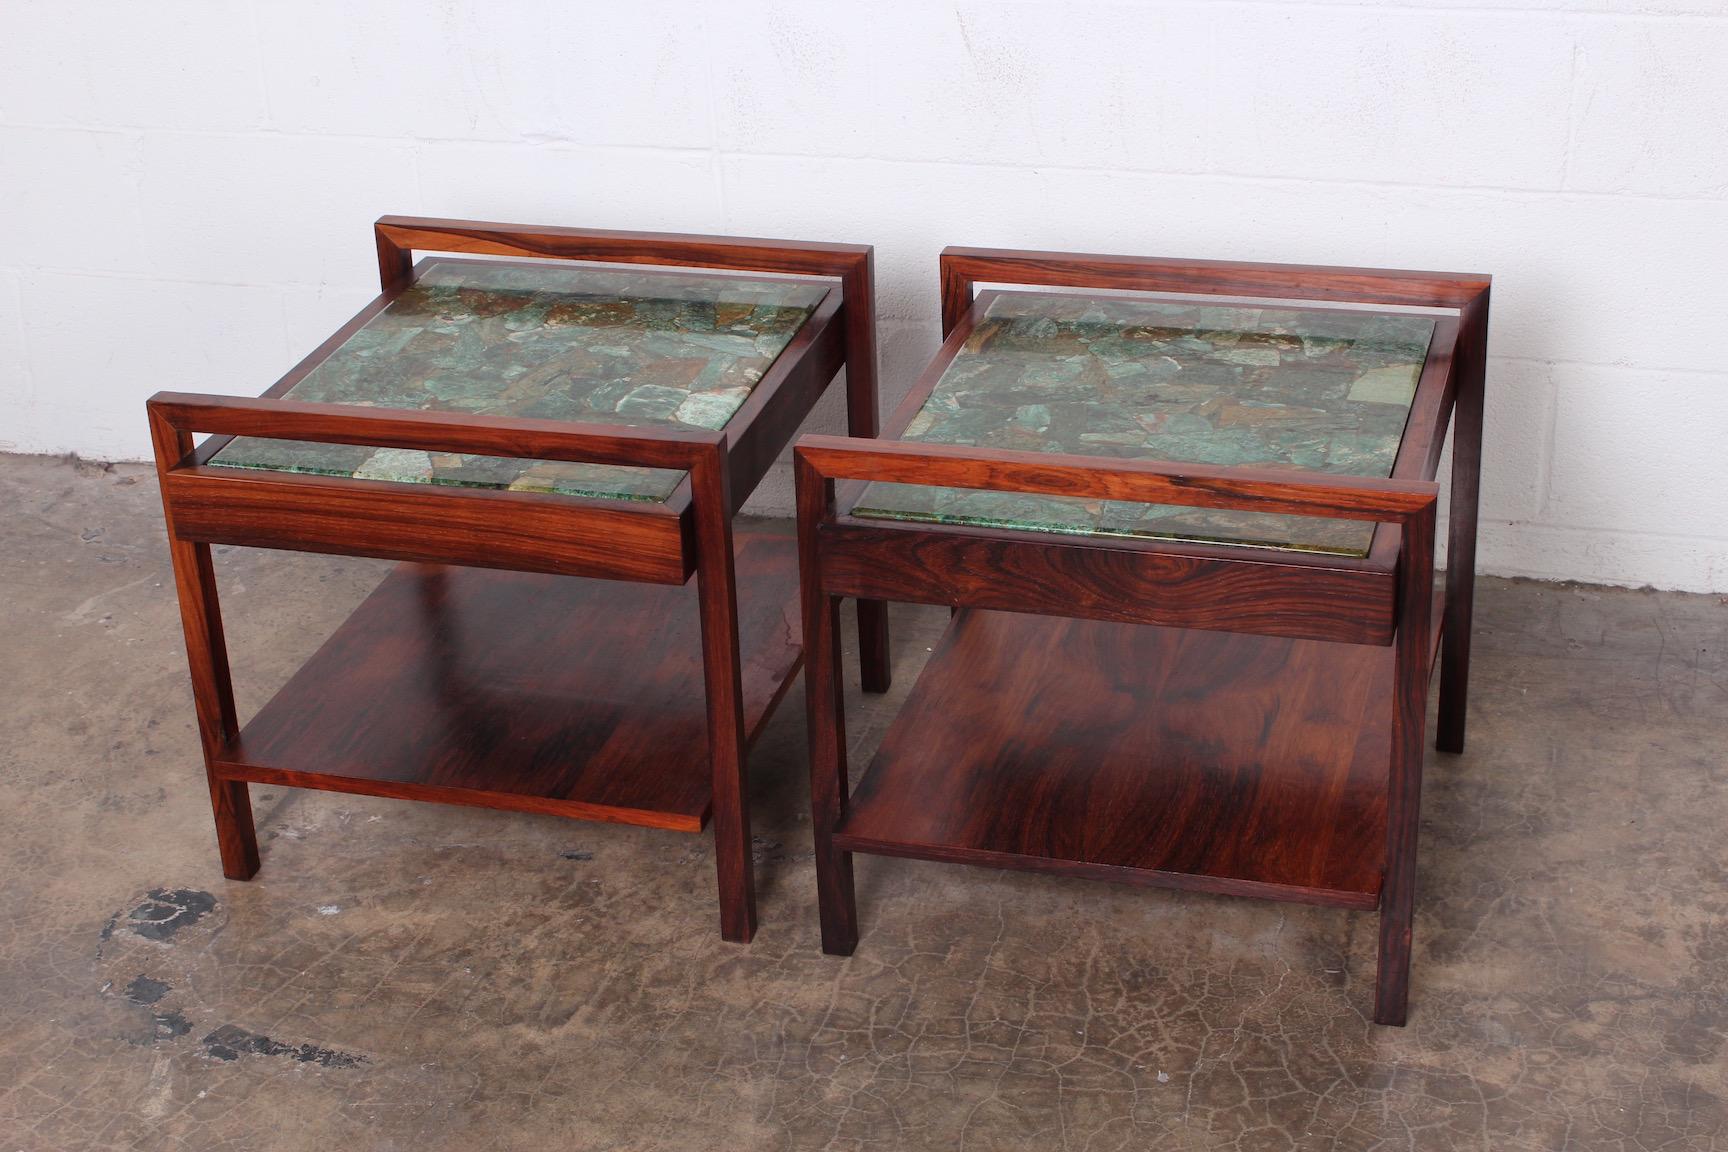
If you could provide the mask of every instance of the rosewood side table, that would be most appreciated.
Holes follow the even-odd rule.
[[[259,399],[160,393],[147,403],[223,868],[229,878],[249,879],[260,866],[247,782],[538,812],[696,832],[713,820],[723,938],[748,942],[755,925],[746,751],[799,668],[795,544],[786,537],[733,535],[732,518],[839,370],[845,367],[851,433],[876,433],[872,249],[862,246],[614,232],[388,217],[374,226],[383,293]],[[209,546],[216,543],[379,557],[403,562],[244,729],[237,721]],[[859,604],[865,686],[885,689],[887,643],[881,603]]]
[[[1489,285],[1485,276],[952,249],[940,258],[945,344],[878,441],[806,436],[796,449],[816,855],[824,951],[849,955],[858,939],[850,853],[877,853],[1380,911],[1375,1021],[1397,1025],[1406,1019],[1425,707],[1436,649],[1442,666],[1437,746],[1463,749]],[[950,626],[854,792],[849,793],[835,643],[839,596],[953,605]],[[1450,422],[1455,439],[1446,590],[1434,591],[1435,473]],[[994,290],[973,296],[980,283],[1106,291]]]

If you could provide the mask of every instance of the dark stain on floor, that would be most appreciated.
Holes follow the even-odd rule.
[[[171,1040],[188,1034],[194,1027],[182,1012],[176,1010],[153,1014],[152,1019],[155,1029],[155,1040],[160,1041]]]
[[[165,942],[173,938],[179,931],[197,922],[215,908],[216,900],[210,893],[191,889],[159,889],[151,890],[145,901],[128,913],[127,919],[132,932],[147,939]]]
[[[136,1046],[146,1047],[174,1040],[191,1032],[193,1024],[182,1009],[161,1007],[161,1003],[174,989],[168,982],[140,974],[124,987],[123,997],[137,1022],[122,1029],[122,1036]],[[112,990],[112,984],[104,986],[104,993]]]
[[[285,1056],[298,1063],[308,1063],[330,1068],[351,1068],[368,1062],[368,1057],[306,1043],[296,1045],[279,1042],[267,1036],[251,1032],[234,1025],[223,1025],[208,1035],[201,1042],[210,1058],[222,1061],[235,1061],[244,1055]]]

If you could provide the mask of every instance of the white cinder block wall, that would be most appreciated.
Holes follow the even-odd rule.
[[[1728,0],[1414,0],[1410,3],[1120,0],[635,3],[294,0],[0,0],[0,449],[124,459],[148,454],[141,400],[156,389],[259,391],[374,292],[369,221],[387,212],[868,242],[876,245],[889,403],[936,346],[936,252],[949,243],[1484,271],[1496,275],[1481,566],[1491,572],[1724,591],[1728,578]],[[758,495],[763,509],[789,508],[783,475]],[[838,430],[834,404],[816,422]]]

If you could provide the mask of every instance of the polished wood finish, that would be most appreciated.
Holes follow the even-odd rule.
[[[1155,502],[1340,519],[1368,519],[1403,516],[1423,506],[1429,489],[1390,480],[1285,469],[1216,466],[1196,463],[1106,458],[899,441],[858,444],[841,438],[814,435],[801,438],[798,447],[819,474],[831,477],[1143,502]]]
[[[824,591],[819,545],[813,526],[823,518],[834,499],[834,483],[821,477],[800,450],[794,452],[805,663],[805,687],[810,760],[814,842],[822,948],[829,954],[850,955],[858,940],[858,926],[851,854],[835,846],[833,832],[847,816],[849,797],[839,639],[839,598]]]
[[[967,609],[956,616],[851,799],[833,838],[843,849],[1022,868],[1183,888],[1374,908],[1383,864],[1392,659],[1387,649]]]
[[[1456,373],[1454,362],[1456,356],[1460,326],[1456,316],[1437,315],[1428,355],[1417,385],[1406,427],[1391,473],[1393,480],[1431,480],[1435,478],[1444,446],[1446,422],[1454,406]]]
[[[730,515],[699,519],[697,575],[710,773],[714,791],[714,842],[719,882],[723,939],[745,943],[755,934],[756,914],[745,757],[746,743],[742,698],[737,586]],[[718,453],[697,461],[690,475],[697,507],[730,508],[732,503],[725,457]]]
[[[1464,746],[1471,638],[1480,469],[1483,433],[1489,291],[1486,286],[1463,310],[1454,428],[1452,485],[1449,504],[1446,643],[1442,659],[1436,745],[1441,752],[1462,753]]]
[[[451,219],[385,215],[373,227],[382,252],[385,246],[400,252],[433,252],[767,272],[840,278],[867,273],[872,250],[869,246],[747,237],[591,229]]]
[[[694,832],[707,824],[714,803],[697,589],[408,563],[397,568],[230,743],[218,750],[218,775],[226,779],[552,814]],[[749,533],[738,541],[739,687],[743,745],[754,740],[795,675],[801,656],[796,624],[797,570],[791,538]]]
[[[176,530],[171,503],[165,500],[170,556],[182,618],[195,710],[224,876],[239,880],[250,879],[259,870],[259,853],[247,786],[242,782],[223,779],[216,770],[218,752],[239,730],[210,546],[181,537]],[[160,480],[164,480],[168,461],[183,458],[191,449],[191,436],[152,414],[150,428]]]
[[[1379,941],[1374,1018],[1377,1023],[1402,1026],[1406,1021],[1415,894],[1417,840],[1422,773],[1425,747],[1424,724],[1434,654],[1429,643],[1436,505],[1430,504],[1403,523],[1403,552],[1400,563],[1399,610],[1390,708],[1391,716],[1391,759],[1387,793],[1385,872],[1380,902]]]
[[[241,398],[161,392],[146,404],[171,426],[182,430],[333,443],[357,443],[382,447],[620,465],[686,469],[700,452],[726,440],[726,432],[649,428],[512,417],[364,407],[273,398]]]
[[[1234,557],[1200,558],[1109,546],[1111,542],[1035,541],[979,529],[932,533],[920,526],[857,519],[822,527],[819,565],[823,584],[833,594],[901,601],[1068,615],[1080,618],[1378,645],[1391,643],[1395,584],[1390,574]]]
[[[1375,1020],[1401,1025],[1407,1010],[1425,700],[1437,650],[1457,695],[1442,698],[1442,748],[1452,707],[1461,741],[1478,450],[1488,279],[1478,276],[950,248],[941,258],[944,346],[887,424],[890,438],[904,430],[982,315],[973,287],[984,282],[1421,307],[1448,312],[1440,317],[1389,479],[809,436],[795,449],[806,634],[831,646],[834,599],[842,594],[949,604],[956,609],[949,630],[856,792],[848,796],[844,730],[835,676],[808,672],[813,812],[824,949],[847,954],[858,942],[849,853],[858,851],[1039,870],[1140,883],[1380,909]],[[865,519],[850,514],[859,491],[879,481],[1375,521],[1369,555],[1345,557],[1152,539],[1118,539]],[[1437,467],[1454,410],[1458,423],[1450,572],[1444,597],[1433,594]]]
[[[534,810],[695,830],[712,814],[723,937],[746,942],[756,928],[745,766],[749,740],[796,667],[796,637],[783,611],[763,608],[763,597],[789,594],[793,551],[750,544],[735,565],[731,520],[837,373],[844,369],[853,434],[875,434],[876,376],[871,250],[866,246],[616,232],[387,217],[374,226],[382,294],[259,399],[160,393],[148,405],[224,866],[229,876],[247,877],[258,868],[246,780]],[[430,266],[416,251],[600,261],[823,277],[827,294],[721,432],[329,405],[288,399],[285,394]],[[405,569],[341,636],[344,653],[374,641],[384,650],[411,649],[429,680],[386,684],[372,701],[350,672],[323,689],[302,675],[240,736],[237,731],[208,547],[214,543],[297,549],[504,570],[508,576]],[[234,435],[678,470],[687,475],[665,502],[604,500],[212,467],[208,460]],[[416,697],[450,654],[409,630],[390,647],[406,599],[427,610],[480,619],[501,648],[493,665],[471,659],[439,682],[442,695]],[[640,677],[615,679],[583,658],[587,643],[625,628],[671,648],[643,655]],[[865,686],[886,687],[886,635],[880,604],[859,603]],[[523,651],[552,679],[561,708],[552,710],[506,670]],[[495,722],[518,727],[547,756],[585,757],[582,763],[524,762],[496,738]],[[514,702],[462,684],[483,666],[527,694]],[[296,716],[329,715],[359,729],[309,733],[295,743]],[[566,616],[546,620],[526,601],[512,618],[503,591],[561,606]],[[392,698],[416,724],[379,723],[367,709]],[[609,692],[628,688],[640,711],[605,705]],[[432,757],[388,752],[386,734]],[[608,718],[620,726],[611,743],[595,744]],[[561,660],[544,649],[555,639],[572,652]],[[690,724],[699,687],[703,704],[699,730]],[[631,582],[589,587],[573,576]],[[342,748],[365,750],[357,762],[341,760]],[[657,707],[667,718],[658,731],[648,718]],[[692,784],[691,755],[706,775]],[[331,656],[310,666],[331,675]],[[212,434],[194,450],[193,433]]]
[[[620,508],[618,502],[543,494],[445,488],[284,473],[235,476],[235,468],[201,467],[171,472],[164,480],[166,495],[177,507],[177,526],[185,539],[247,546],[342,554],[362,554],[387,559],[459,564],[559,574],[682,584],[696,566],[690,513]]]
[[[974,284],[982,282],[1181,294],[1223,295],[1274,299],[1464,309],[1489,288],[1490,277],[1480,274],[1461,274],[1332,266],[1319,266],[951,247],[943,251],[940,264],[944,333],[952,329],[970,306]]]
[[[873,292],[862,295],[862,306],[849,312],[848,327],[849,347],[870,348],[869,356],[860,354],[856,359],[870,375],[868,384],[857,392],[848,392],[848,433],[855,438],[876,438],[879,429],[878,420],[875,345],[875,306]],[[887,603],[879,599],[861,598],[856,601],[859,651],[864,691],[885,693],[891,685],[891,655]],[[865,274],[873,279],[873,256],[873,252],[866,256]],[[854,369],[848,368],[849,382]]]
[[[798,428],[845,362],[845,347],[836,314],[840,307],[839,295],[831,292],[789,343],[732,419],[742,431],[728,446],[729,487],[735,512],[761,481],[795,435]]]

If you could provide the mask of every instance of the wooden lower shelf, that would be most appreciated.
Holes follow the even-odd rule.
[[[226,777],[270,784],[546,813],[699,832],[709,816],[711,796],[696,580],[679,587],[406,563],[395,570],[225,749],[217,770]],[[789,536],[739,535],[737,571],[745,729],[753,741],[800,666],[796,545]]]
[[[858,786],[834,840],[844,850],[1035,870],[1206,891],[1364,908],[1378,904],[1385,854],[1393,649],[973,610],[958,613]]]

